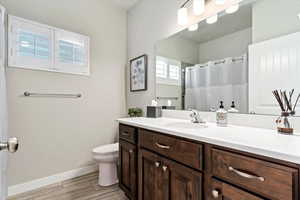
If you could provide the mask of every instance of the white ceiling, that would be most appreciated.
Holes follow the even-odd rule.
[[[252,6],[250,5],[243,5],[239,10],[239,11],[233,14],[226,14],[221,17],[220,18],[217,23],[209,25],[204,21],[203,21],[199,24],[199,28],[197,31],[191,32],[185,30],[181,32],[174,36],[175,37],[181,37],[192,40],[198,43],[202,43],[219,38],[232,33],[248,28],[252,26]]]
[[[136,4],[139,0],[113,0],[113,2],[117,4],[117,5],[126,9],[129,9]]]

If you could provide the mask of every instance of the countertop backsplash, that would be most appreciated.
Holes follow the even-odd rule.
[[[278,117],[279,116],[265,115],[260,115],[254,114],[256,115],[244,114],[238,114],[228,113],[228,123],[234,125],[252,127],[259,128],[272,129],[276,130],[276,124],[275,122]],[[182,119],[190,119],[190,111],[170,110],[163,110],[163,114],[162,112],[163,117],[166,117]],[[200,112],[201,117],[203,118],[208,122],[216,122],[216,113],[212,112]],[[294,117],[293,119],[292,117],[292,122],[295,127],[295,132],[300,132],[300,117]]]

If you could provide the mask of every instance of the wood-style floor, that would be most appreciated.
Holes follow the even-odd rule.
[[[18,195],[8,198],[8,200],[129,200],[125,196],[123,192],[119,189],[118,185],[111,186],[107,187],[102,187],[98,186],[97,181],[98,177],[98,173],[93,173],[87,175],[65,181],[48,186],[43,188]]]

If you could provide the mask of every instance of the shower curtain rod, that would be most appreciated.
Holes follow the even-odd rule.
[[[237,58],[232,58],[232,62],[243,61],[244,59],[244,57],[241,57]],[[214,62],[215,65],[219,64],[223,64],[227,61],[224,59],[222,60],[221,60]],[[198,66],[200,67],[206,67],[209,65],[207,64],[203,65]]]

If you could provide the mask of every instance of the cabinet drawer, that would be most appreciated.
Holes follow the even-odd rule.
[[[172,137],[163,135],[146,130],[139,130],[139,144],[143,147],[153,151],[182,163],[187,165],[196,169],[202,170],[203,166],[203,146],[201,145]]]
[[[297,195],[296,187],[297,181],[298,172],[296,169],[283,166],[276,164],[245,156],[220,150],[214,149],[212,151],[212,162],[213,172],[214,176],[224,179],[232,183],[245,188],[254,192],[275,200],[292,200],[296,199]]]
[[[230,185],[217,180],[213,179],[212,184],[212,190],[210,194],[210,198],[208,199],[219,200],[227,199],[230,200],[265,200],[261,198],[244,191],[234,187]]]
[[[134,144],[136,143],[136,128],[129,126],[121,124],[119,126],[119,135],[120,139],[121,139],[125,140]]]

